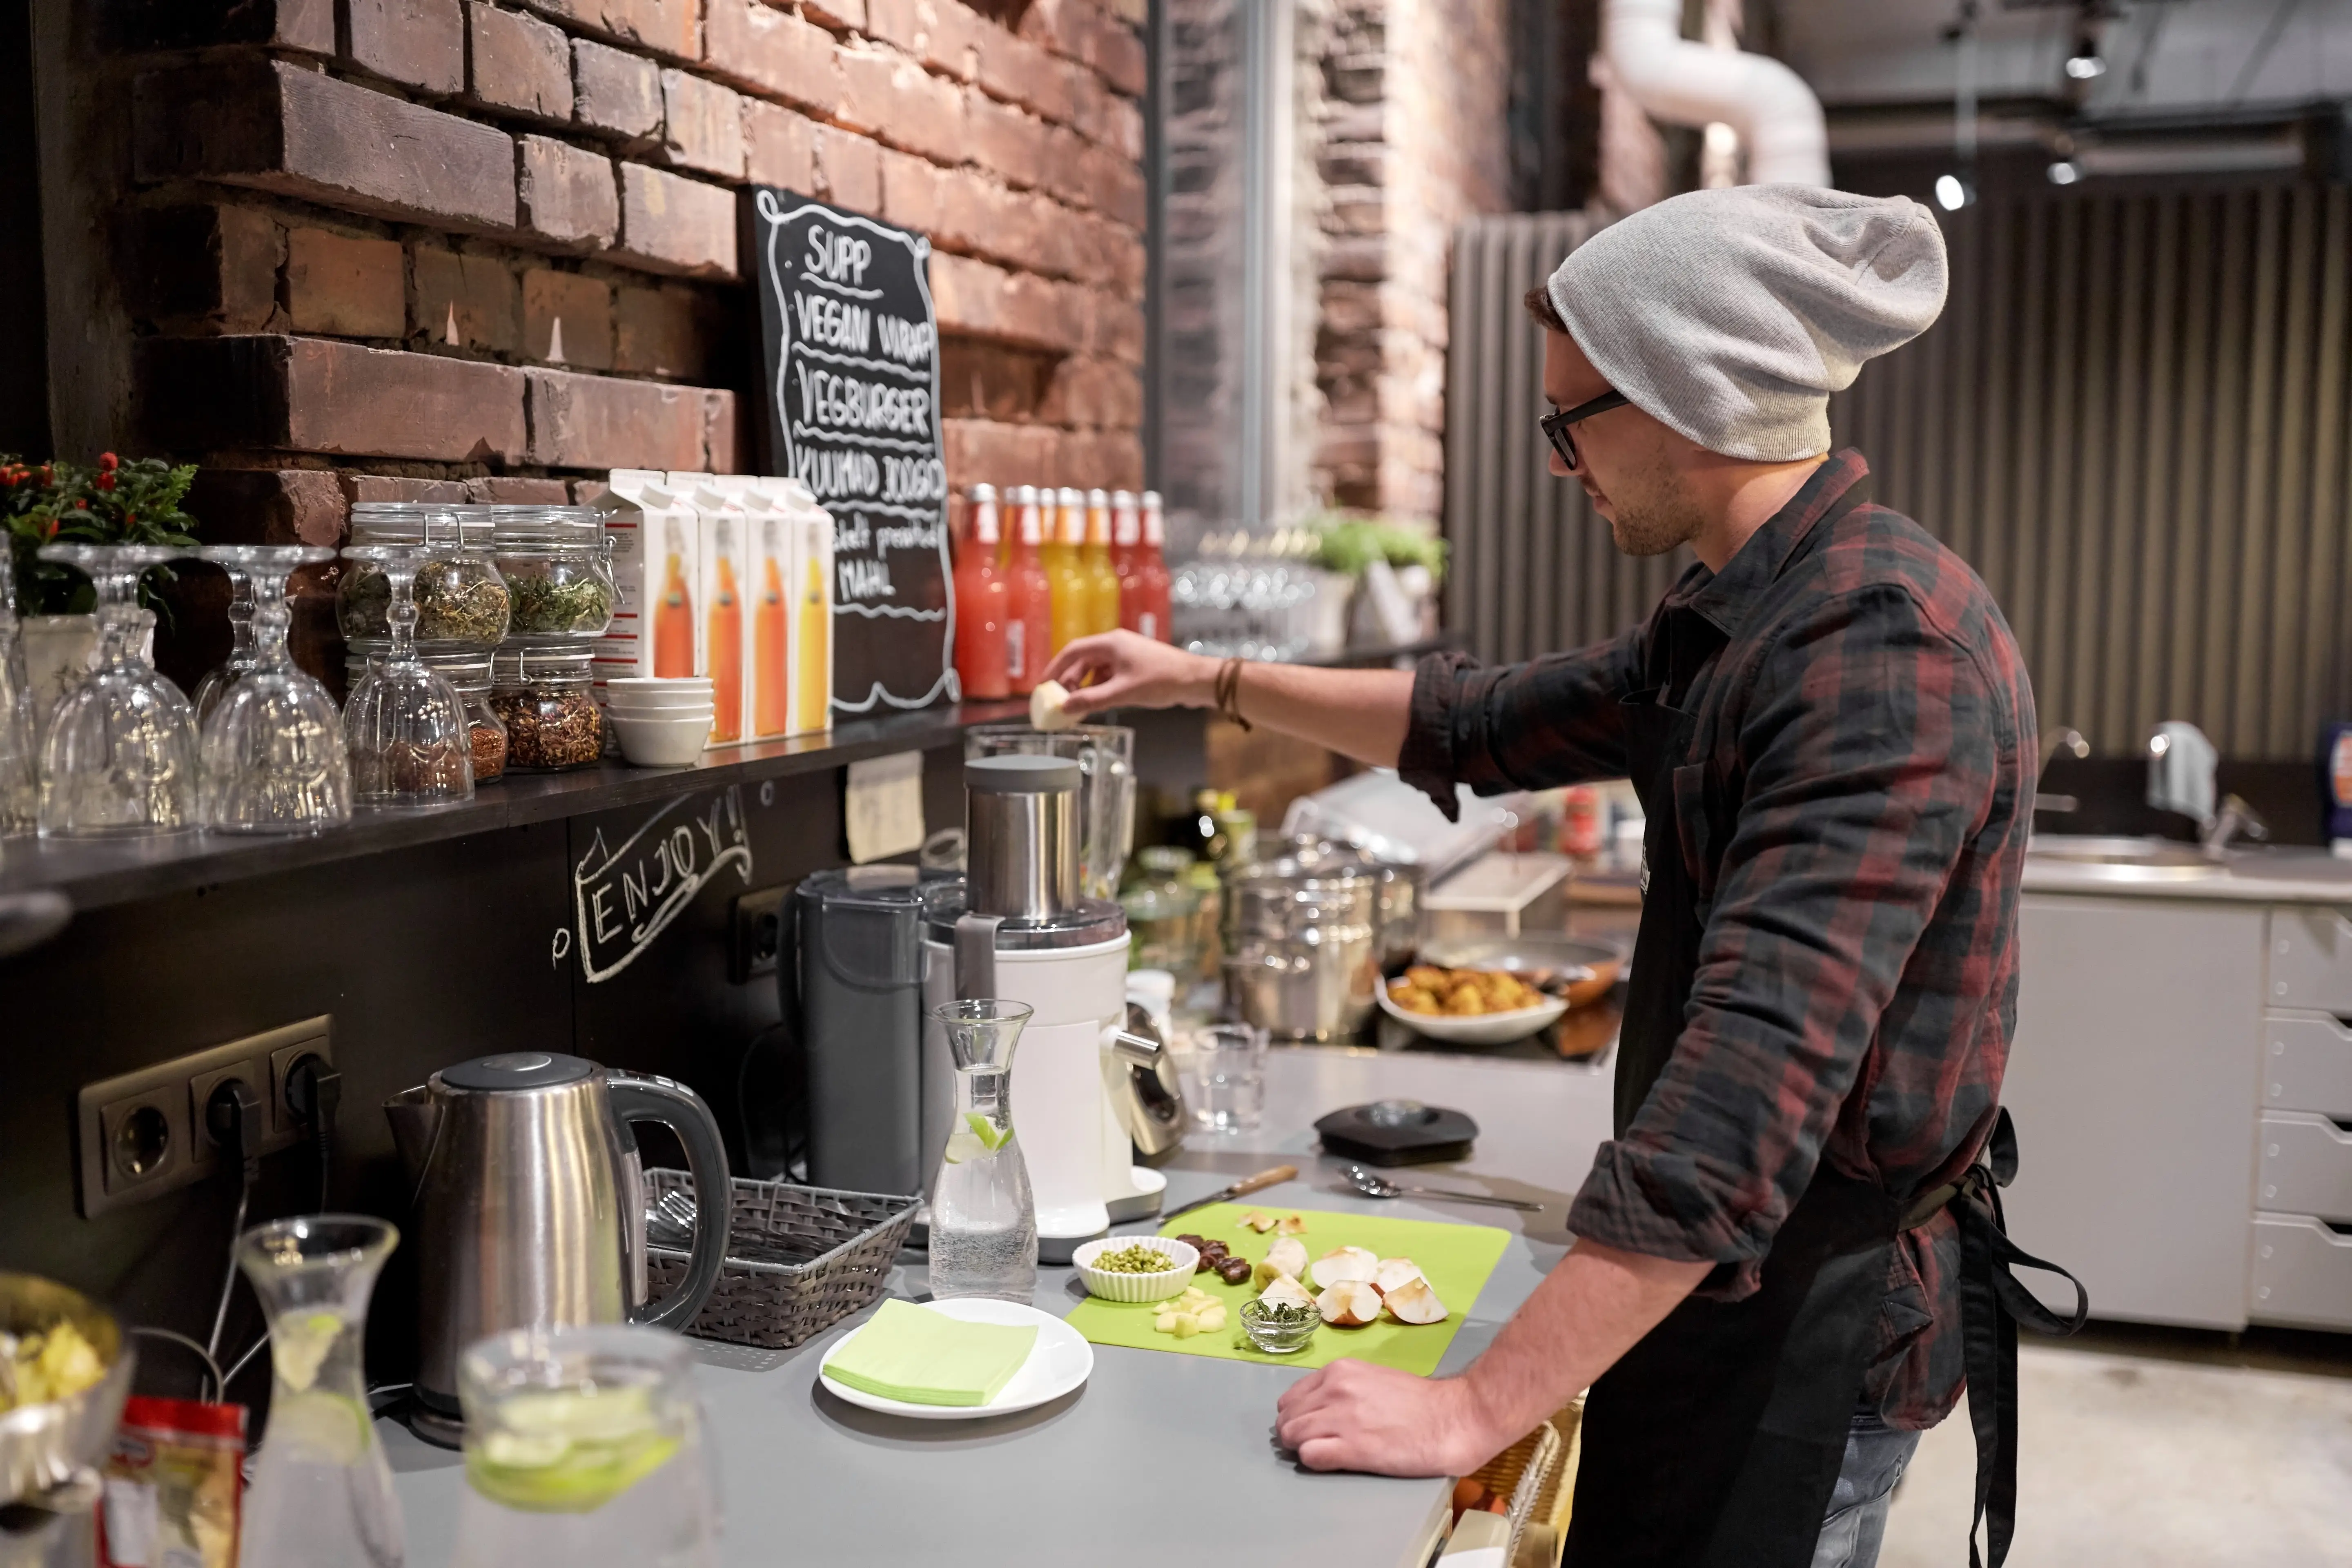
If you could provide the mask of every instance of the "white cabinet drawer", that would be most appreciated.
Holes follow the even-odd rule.
[[[2322,1015],[2292,1016],[2274,1014],[2265,1018],[2263,1042],[2263,1104],[2274,1110],[2306,1111],[2352,1120],[2352,1029],[2336,1018]]]
[[[2297,1112],[2269,1112],[2261,1117],[2256,1208],[2314,1215],[2331,1220],[2352,1220],[2352,1134],[2324,1116]]]
[[[2277,906],[2271,913],[2271,938],[2266,1000],[2271,1006],[2352,1016],[2352,921],[2342,911],[2327,906]]]
[[[2335,1329],[2352,1328],[2352,1236],[2333,1230],[2320,1220],[2305,1216],[2263,1214],[2255,1215],[2251,1318],[2259,1321],[2298,1324]]]

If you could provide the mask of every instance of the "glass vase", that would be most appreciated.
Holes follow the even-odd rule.
[[[363,1370],[367,1307],[377,1276],[399,1237],[394,1226],[364,1215],[319,1215],[286,1219],[245,1233],[237,1260],[254,1288],[269,1328],[273,1381],[267,1426],[241,1513],[239,1568],[396,1568],[404,1559],[404,1530],[387,1461],[370,1416]]]
[[[1011,1062],[1020,1034],[1034,1011],[1025,1004],[995,999],[957,1001],[930,1010],[930,1016],[944,1026],[955,1063],[955,1110],[941,1163],[929,1195],[929,1244],[930,1289],[933,1297],[982,1296],[1030,1302],[1037,1275],[1038,1242],[1034,1194],[1013,1126],[1010,1102]]]

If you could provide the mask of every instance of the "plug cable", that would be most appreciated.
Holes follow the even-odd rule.
[[[216,1357],[237,1274],[236,1249],[244,1229],[252,1191],[258,1173],[264,1106],[257,1095],[241,1079],[232,1079],[216,1088],[205,1104],[206,1129],[228,1158],[236,1162],[240,1175],[238,1195],[228,1243],[228,1257],[218,1297],[211,1333],[205,1348],[207,1357]]]
[[[191,1337],[168,1329],[133,1325],[129,1331],[132,1335],[162,1340],[183,1347],[202,1360],[211,1378],[211,1393],[208,1396],[201,1384],[198,1397],[217,1400],[225,1395],[226,1380],[216,1358],[201,1343]]]
[[[288,1110],[306,1125],[314,1142],[318,1163],[319,1194],[318,1213],[327,1211],[332,1156],[333,1130],[340,1104],[341,1074],[332,1065],[315,1054],[303,1056],[289,1071],[284,1088]]]

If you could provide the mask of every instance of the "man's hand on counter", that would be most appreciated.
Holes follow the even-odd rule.
[[[1581,1239],[1497,1333],[1493,1345],[1459,1378],[1431,1379],[1354,1361],[1338,1361],[1296,1383],[1277,1402],[1276,1436],[1310,1469],[1352,1469],[1402,1477],[1460,1476],[1476,1468],[1574,1398],[1680,1303],[1708,1272],[1711,1264],[1662,1259]]]

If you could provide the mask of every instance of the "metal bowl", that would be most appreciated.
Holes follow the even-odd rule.
[[[43,1498],[82,1480],[110,1442],[131,1382],[135,1356],[117,1320],[108,1310],[72,1289],[35,1276],[0,1272],[0,1331],[16,1337],[46,1331],[61,1321],[71,1321],[90,1342],[108,1370],[98,1384],[68,1399],[16,1407],[0,1414],[0,1504],[40,1504]]]

